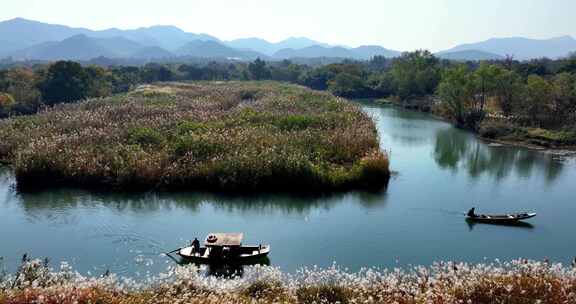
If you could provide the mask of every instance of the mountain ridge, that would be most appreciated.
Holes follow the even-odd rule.
[[[182,53],[182,48],[188,45],[189,49],[184,56],[197,56],[217,58],[236,58],[244,60],[257,58],[270,59],[309,58],[317,57],[324,58],[346,58],[360,60],[367,60],[376,55],[391,57],[400,56],[401,52],[374,45],[365,45],[354,48],[323,43],[304,37],[292,37],[273,43],[258,37],[243,38],[226,41],[204,33],[190,33],[172,25],[157,25],[132,29],[123,29],[113,28],[98,30],[47,23],[21,18],[0,21],[0,58],[11,56],[17,59],[41,59],[48,60],[86,58],[92,55],[121,57],[142,56],[149,59],[171,57]],[[510,55],[519,61],[545,57],[554,59],[566,56],[576,51],[576,39],[568,35],[546,39],[536,39],[521,37],[497,37],[478,42],[461,44],[436,53],[438,57],[453,60],[493,60]],[[190,46],[192,41],[210,42]]]
[[[545,57],[555,59],[569,55],[572,52],[576,51],[576,39],[568,35],[544,39],[536,39],[520,37],[489,38],[491,39],[473,43],[461,44],[443,52],[450,52],[470,50],[474,50],[492,53],[502,56],[512,55],[515,59],[522,60],[526,60]]]

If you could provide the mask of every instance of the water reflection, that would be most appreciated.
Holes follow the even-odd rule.
[[[178,265],[182,266],[194,264],[199,270],[204,272],[205,275],[209,276],[224,277],[229,278],[238,277],[242,277],[244,273],[244,268],[248,266],[270,266],[271,264],[269,257],[265,257],[247,262],[241,263],[223,263],[201,264],[197,264],[190,262],[178,257],[176,257],[171,254],[165,254],[168,258]]]
[[[477,179],[486,173],[496,181],[500,181],[515,172],[519,177],[527,178],[536,172],[545,172],[544,176],[547,183],[553,183],[561,174],[564,166],[562,162],[554,159],[551,155],[526,149],[520,149],[512,147],[498,146],[490,146],[483,143],[467,132],[450,128],[438,129],[435,137],[434,158],[439,167],[455,172],[464,171],[473,179]]]
[[[289,194],[233,195],[194,192],[186,193],[145,193],[141,194],[129,193],[105,193],[66,188],[35,192],[20,192],[12,190],[9,199],[18,201],[22,209],[29,215],[31,220],[47,220],[53,223],[60,219],[63,224],[70,224],[74,222],[73,216],[66,210],[91,209],[98,209],[102,207],[120,213],[129,212],[135,214],[156,214],[160,212],[178,209],[184,209],[193,213],[198,213],[203,204],[210,204],[215,210],[232,214],[242,214],[265,215],[269,214],[296,215],[303,216],[316,209],[330,210],[339,204],[348,201],[356,202],[365,208],[379,208],[384,206],[386,200],[385,189],[377,192],[358,192],[311,195]]]
[[[494,226],[509,227],[513,228],[530,229],[528,230],[534,229],[534,225],[531,224],[531,223],[519,221],[518,222],[500,223],[484,223],[473,221],[466,219],[468,220],[465,220],[469,228],[469,231],[473,231],[475,227],[475,226],[480,225],[490,226]]]

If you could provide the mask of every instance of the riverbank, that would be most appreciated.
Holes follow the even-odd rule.
[[[365,269],[356,273],[351,273],[336,267],[325,269],[304,269],[294,274],[283,273],[279,269],[270,267],[247,267],[240,277],[226,278],[201,275],[195,266],[173,267],[165,274],[140,282],[123,279],[111,274],[100,277],[83,277],[65,265],[58,271],[50,270],[43,261],[24,262],[19,275],[0,277],[0,303],[18,304],[23,303],[178,303],[419,303],[574,303],[576,299],[576,268],[543,262],[520,260],[505,263],[473,264],[446,262],[437,263],[429,267],[388,270]]]
[[[506,145],[510,145],[523,147],[531,149],[542,150],[559,150],[576,151],[576,132],[572,131],[556,130],[552,130],[537,128],[521,127],[508,123],[495,120],[486,120],[481,125],[477,133],[481,139]]]
[[[562,130],[554,130],[530,127],[524,127],[518,126],[501,118],[491,118],[489,114],[476,130],[469,130],[476,134],[478,138],[491,143],[528,148],[533,150],[570,151],[576,152],[576,131]],[[379,99],[374,102],[381,104],[387,104],[401,107],[405,109],[428,113],[444,121],[452,122],[443,112],[440,108],[437,99],[430,97],[412,100],[402,101],[397,98],[383,99]]]
[[[310,90],[299,86],[270,82],[203,82],[199,83],[170,83],[142,86],[130,93],[101,99],[94,99],[76,104],[60,105],[38,114],[0,121],[0,158],[11,163],[15,171],[18,186],[24,188],[54,184],[75,185],[85,187],[130,190],[209,189],[219,191],[328,191],[356,188],[380,188],[385,186],[389,177],[388,156],[379,149],[378,136],[373,121],[356,106],[331,94]]]

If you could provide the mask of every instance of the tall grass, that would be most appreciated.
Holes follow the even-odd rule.
[[[119,189],[209,189],[238,191],[269,190],[328,190],[358,187],[381,187],[386,184],[389,174],[387,155],[380,151],[377,132],[371,119],[351,103],[329,94],[310,90],[298,86],[268,82],[241,82],[207,83],[171,83],[143,86],[128,94],[86,101],[78,104],[58,106],[33,116],[21,117],[0,121],[0,158],[11,162],[15,170],[18,183],[21,187],[60,183]]]
[[[303,269],[293,274],[283,273],[278,268],[253,266],[245,269],[241,277],[227,278],[204,276],[193,266],[170,268],[166,273],[138,282],[113,275],[101,277],[85,277],[75,272],[65,265],[59,270],[50,269],[40,261],[27,261],[21,268],[23,275],[16,277],[10,276],[0,281],[0,303],[18,304],[23,303],[199,303],[420,303],[448,304],[459,303],[489,304],[496,303],[522,304],[527,303],[557,304],[566,303],[576,303],[576,269],[543,262],[519,260],[505,263],[473,264],[447,262],[437,263],[431,266],[389,270],[365,269],[352,274],[335,266],[327,269]]]

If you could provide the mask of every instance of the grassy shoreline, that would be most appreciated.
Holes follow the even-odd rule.
[[[74,272],[66,263],[58,270],[51,269],[41,260],[23,262],[18,275],[0,276],[0,303],[18,304],[23,303],[176,303],[394,303],[435,303],[439,304],[466,303],[484,304],[493,303],[546,303],[555,304],[576,302],[576,268],[542,262],[523,260],[477,264],[440,262],[427,267],[388,270],[366,269],[353,273],[334,266],[327,269],[305,268],[293,274],[284,273],[277,268],[256,266],[245,268],[242,276],[230,278],[204,276],[193,266],[180,266],[171,268],[165,273],[140,282],[118,277],[113,274],[100,277],[86,277]]]
[[[518,146],[540,150],[565,150],[576,151],[576,133],[562,130],[553,130],[537,128],[519,127],[509,123],[505,123],[489,120],[482,124],[476,134],[482,139],[502,144]]]
[[[468,130],[475,134],[479,139],[492,143],[526,148],[536,150],[546,150],[559,151],[563,150],[576,152],[576,133],[567,131],[525,127],[520,127],[508,122],[488,118],[482,122],[477,130]],[[374,101],[380,104],[386,104],[400,107],[409,110],[428,113],[439,119],[454,124],[451,120],[441,113],[434,104],[434,99],[430,97],[407,102],[403,102],[397,99],[386,99]]]
[[[385,186],[390,175],[387,155],[380,150],[376,128],[372,120],[357,107],[340,98],[298,86],[271,82],[202,82],[198,83],[167,83],[143,86],[127,94],[54,107],[36,115],[14,118],[0,121],[0,158],[11,163],[15,171],[18,186],[24,189],[59,184],[85,187],[142,191],[150,190],[283,191],[330,191],[360,188],[380,188]]]

